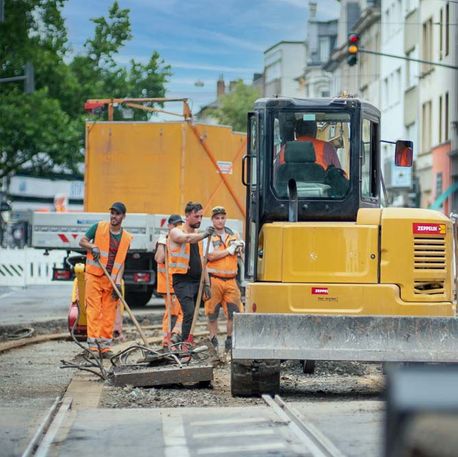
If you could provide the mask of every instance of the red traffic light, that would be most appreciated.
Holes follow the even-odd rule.
[[[353,33],[351,34],[350,34],[348,38],[348,42],[352,44],[356,44],[358,43],[360,38],[358,34]]]

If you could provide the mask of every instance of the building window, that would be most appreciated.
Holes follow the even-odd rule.
[[[447,3],[445,9],[445,56],[448,56],[449,52],[449,47],[450,27],[450,7],[449,3]]]
[[[439,144],[442,143],[442,115],[443,103],[443,99],[441,95],[439,98],[439,132],[438,130],[439,136]]]
[[[422,137],[421,151],[425,153],[430,151],[431,147],[431,100],[422,105],[422,123],[421,127]]]
[[[443,29],[444,31],[443,22],[443,10],[441,7],[439,17],[439,60],[442,60],[443,56]]]
[[[418,71],[418,64],[419,63],[407,60],[406,63],[406,88],[408,89],[416,85],[417,81]],[[406,54],[408,58],[414,59],[418,58],[417,48],[413,48]]]
[[[397,104],[401,102],[401,68],[399,68],[396,70],[395,77],[395,98],[394,103]]]
[[[423,28],[422,51],[422,60],[428,61],[432,61],[432,51],[433,47],[432,38],[432,27],[433,29],[432,21],[432,17],[423,23]],[[424,74],[429,72],[433,67],[429,64],[422,64],[422,73]]]
[[[445,129],[444,136],[444,140],[447,141],[449,140],[449,94],[450,93],[446,92],[445,97],[444,117],[444,123]]]
[[[436,191],[435,195],[436,199],[443,193],[443,176],[442,172],[436,174]]]
[[[321,61],[323,63],[329,61],[330,49],[329,37],[320,37],[319,41],[320,53],[320,63]]]

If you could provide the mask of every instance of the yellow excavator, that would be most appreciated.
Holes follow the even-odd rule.
[[[304,372],[313,372],[315,360],[350,360],[366,362],[458,362],[458,329],[455,317],[456,299],[456,221],[437,211],[411,208],[390,208],[381,206],[385,189],[380,167],[380,112],[374,106],[355,98],[316,99],[267,98],[258,100],[248,118],[248,139],[242,179],[247,189],[245,273],[246,281],[246,313],[235,315],[231,367],[231,389],[233,395],[254,395],[279,392],[281,360],[302,360]],[[399,166],[412,166],[413,144],[409,141],[397,140],[395,150],[395,163]]]

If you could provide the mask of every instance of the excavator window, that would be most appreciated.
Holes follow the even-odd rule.
[[[272,130],[273,134],[272,169],[274,190],[278,198],[288,198],[288,184],[291,179],[295,180],[298,194],[298,198],[315,198],[320,199],[343,198],[349,190],[350,170],[350,114],[339,112],[280,112],[274,114]]]
[[[375,147],[376,135],[376,124],[365,118],[362,125],[362,151],[361,174],[361,197],[364,199],[368,199],[375,198],[377,194],[377,184],[376,177],[374,174],[374,170],[376,170],[376,165],[377,161],[376,152],[377,148]]]

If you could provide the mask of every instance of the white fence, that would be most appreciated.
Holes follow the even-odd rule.
[[[46,257],[43,252],[45,251],[31,248],[17,249],[6,249],[0,248],[0,286],[20,286],[25,287],[29,285],[42,285],[51,284],[52,276],[53,266],[61,266],[66,253],[65,251],[50,251]]]

